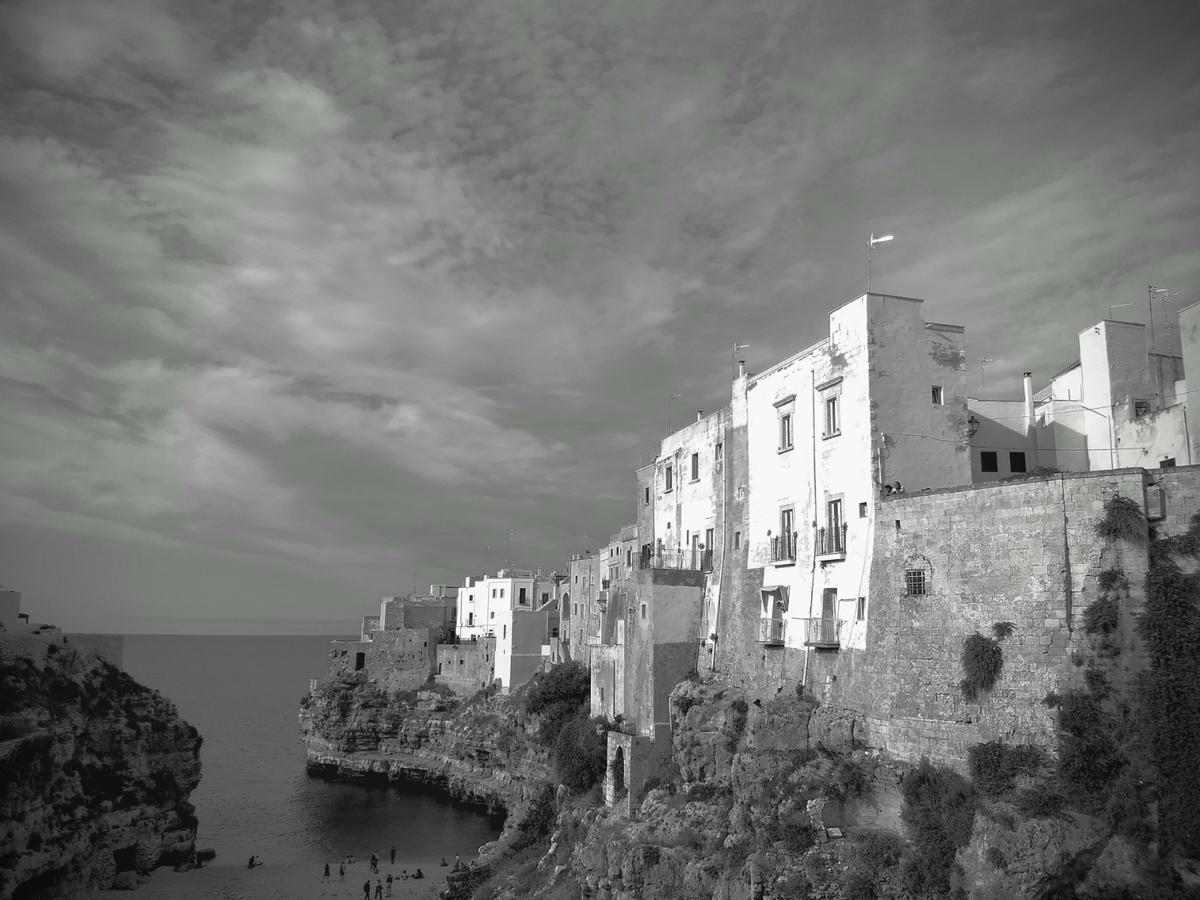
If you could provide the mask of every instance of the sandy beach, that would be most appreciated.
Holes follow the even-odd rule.
[[[425,878],[418,880],[399,879],[403,866],[392,867],[381,861],[378,876],[371,874],[368,859],[357,859],[347,867],[344,881],[339,881],[337,860],[330,860],[332,874],[329,883],[322,880],[324,860],[316,860],[304,866],[265,863],[253,869],[232,865],[209,864],[199,869],[180,874],[164,868],[156,870],[149,881],[131,894],[126,891],[105,891],[97,895],[104,898],[134,897],[140,900],[311,900],[322,898],[362,899],[364,881],[370,880],[373,900],[377,877],[383,880],[385,899],[387,895],[386,877],[390,871],[394,877],[392,897],[407,900],[431,900],[445,887],[445,878],[450,870],[424,860],[413,862],[425,873]]]

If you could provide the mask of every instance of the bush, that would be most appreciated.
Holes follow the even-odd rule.
[[[721,788],[711,782],[703,782],[692,785],[688,788],[685,794],[685,800],[688,802],[703,802],[711,800],[721,792]]]
[[[1104,596],[1095,600],[1085,608],[1083,616],[1084,631],[1089,634],[1109,634],[1117,629],[1119,622],[1119,606],[1116,600],[1109,596]]]
[[[897,865],[903,852],[904,844],[899,836],[891,832],[866,832],[853,846],[853,856],[868,871],[876,875]]]
[[[976,701],[980,693],[990,691],[998,678],[1003,667],[1003,653],[997,640],[975,633],[967,637],[964,642],[961,658],[962,665],[965,676],[960,684],[963,697],[970,702]]]
[[[602,727],[589,720],[585,713],[581,712],[563,724],[556,738],[554,746],[554,760],[560,782],[573,794],[581,794],[600,781],[604,774],[607,751],[606,741],[600,732]]]
[[[554,666],[546,672],[536,673],[531,680],[525,701],[525,707],[528,713],[540,714],[562,703],[568,703],[576,707],[590,701],[590,676],[588,670],[578,662],[568,661]]]
[[[1065,806],[1065,799],[1062,794],[1046,785],[1021,790],[1014,800],[1014,806],[1025,818],[1049,818],[1059,815]]]
[[[859,760],[852,757],[844,757],[839,759],[824,786],[822,793],[827,799],[840,800],[861,797],[870,781],[870,773]]]
[[[933,766],[927,759],[922,759],[921,764],[904,775],[900,786],[904,802],[900,817],[911,828],[914,846],[912,852],[906,854],[901,865],[901,877],[906,889],[920,897],[947,891],[957,849],[969,842],[976,809],[975,794],[967,781],[952,771]]]
[[[997,641],[1006,639],[1011,636],[1015,631],[1015,623],[1008,621],[993,623],[992,628],[993,636]]]
[[[1114,568],[1100,572],[1098,578],[1098,583],[1099,589],[1103,592],[1127,589],[1128,585],[1127,580],[1123,572],[1119,569]]]
[[[968,756],[971,778],[977,790],[986,797],[997,797],[1011,791],[1018,776],[1035,774],[1045,762],[1045,754],[1039,749],[1029,745],[1007,745],[998,740],[972,746],[968,750]]]
[[[1105,791],[1124,763],[1114,737],[1117,732],[1116,724],[1104,713],[1095,697],[1086,692],[1070,691],[1058,696],[1059,756],[1058,773],[1070,793],[1089,798]]]
[[[524,817],[517,827],[518,833],[510,848],[514,853],[536,844],[552,831],[556,818],[554,790],[547,784],[530,805]]]
[[[986,851],[985,856],[989,863],[999,870],[1003,871],[1007,869],[1007,860],[1000,848],[993,846]]]
[[[876,900],[877,894],[875,880],[871,874],[860,868],[852,867],[843,872],[840,897],[844,900]]]
[[[1138,503],[1127,497],[1116,495],[1105,502],[1105,516],[1095,524],[1096,533],[1104,538],[1114,540],[1125,540],[1135,543],[1144,543],[1148,536],[1147,521]]]

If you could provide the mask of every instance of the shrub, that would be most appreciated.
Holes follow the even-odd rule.
[[[1065,799],[1062,794],[1046,785],[1026,789],[1019,792],[1014,800],[1014,806],[1025,818],[1048,818],[1060,815],[1065,805]]]
[[[1084,631],[1089,634],[1109,634],[1117,629],[1119,622],[1119,606],[1116,600],[1109,596],[1104,596],[1095,600],[1085,608],[1083,616]]]
[[[1102,670],[1095,666],[1089,666],[1084,675],[1085,684],[1092,695],[1099,699],[1103,699],[1109,696],[1111,692],[1111,688],[1107,677]]]
[[[604,775],[607,751],[606,741],[599,732],[600,728],[581,712],[563,724],[556,738],[554,746],[554,760],[560,782],[573,794],[582,794],[599,781]]]
[[[1041,750],[1029,745],[1007,745],[998,740],[972,746],[968,750],[968,759],[972,782],[980,793],[988,797],[1000,796],[1012,790],[1016,777],[1036,773],[1045,762],[1045,756]]]
[[[560,703],[568,703],[578,706],[590,700],[590,678],[588,670],[578,662],[568,661],[554,666],[545,672],[536,673],[531,680],[525,700],[526,710],[530,713],[539,714]]]
[[[1116,725],[1103,711],[1095,697],[1086,692],[1072,691],[1059,695],[1058,712],[1059,742],[1059,774],[1070,793],[1081,795],[1085,798],[1094,797],[1105,790],[1122,766],[1124,761],[1115,741]]]
[[[876,900],[877,894],[875,880],[869,872],[857,867],[852,867],[843,872],[840,897],[844,900]]]
[[[553,828],[556,818],[554,790],[546,784],[529,806],[523,819],[518,825],[518,834],[510,847],[514,853],[538,843],[541,839],[550,833]]]
[[[998,678],[1003,667],[1003,653],[997,640],[975,633],[965,638],[961,658],[962,665],[965,676],[960,684],[963,698],[971,702],[976,701],[980,693],[990,691]]]
[[[703,802],[713,799],[721,790],[717,785],[711,782],[703,782],[692,785],[688,788],[685,795],[686,802]]]
[[[859,760],[852,757],[843,757],[836,763],[821,793],[827,798],[837,800],[860,797],[865,791],[870,780],[870,773]]]
[[[1116,495],[1105,502],[1105,516],[1095,524],[1096,532],[1103,538],[1117,540],[1125,540],[1136,543],[1144,542],[1147,537],[1147,521],[1138,503],[1127,497]]]
[[[988,862],[996,868],[1002,871],[1007,870],[1007,860],[1000,848],[993,846],[986,851],[985,856]]]
[[[1011,636],[1015,631],[1015,623],[1008,621],[993,623],[992,628],[993,636],[997,641],[1006,639]]]
[[[894,867],[899,863],[904,847],[902,839],[891,831],[867,832],[853,846],[853,856],[869,871],[877,876],[881,871]]]
[[[901,877],[906,889],[920,897],[947,891],[957,848],[966,844],[970,839],[976,808],[976,800],[971,784],[952,771],[933,766],[926,758],[919,765],[905,774],[900,784],[903,803],[901,818],[911,828],[914,846],[912,852],[906,854],[901,865]]]

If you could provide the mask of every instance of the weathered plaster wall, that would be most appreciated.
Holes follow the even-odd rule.
[[[626,712],[625,679],[625,664],[624,645],[613,644],[595,647],[592,652],[590,669],[591,677],[591,696],[590,713],[593,717],[598,716],[611,720],[618,715],[625,716]]]
[[[458,693],[469,696],[491,683],[494,677],[495,639],[485,638],[476,641],[451,645],[441,644],[436,647],[436,681],[449,687]]]
[[[1164,459],[1174,459],[1176,465],[1188,465],[1192,463],[1187,434],[1187,414],[1185,405],[1180,403],[1139,416],[1131,416],[1129,404],[1119,402],[1114,409],[1113,423],[1116,435],[1116,455],[1119,465],[1124,467],[1135,466],[1149,469],[1157,468]]]
[[[330,674],[334,677],[354,676],[357,671],[363,671],[362,677],[389,692],[414,690],[429,679],[435,671],[438,629],[421,628],[372,633],[370,641],[332,641],[330,653]],[[356,670],[356,658],[359,653],[363,654],[364,665],[362,670]]]

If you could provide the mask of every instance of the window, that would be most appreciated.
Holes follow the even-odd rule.
[[[1167,458],[1160,461],[1159,466],[1161,468],[1168,468],[1176,466],[1176,459],[1173,457]]]
[[[842,499],[834,499],[827,502],[827,522],[830,533],[839,536],[842,530],[843,523],[842,512]]]
[[[1024,451],[1013,451],[1009,453],[1010,471],[1014,473],[1022,473],[1026,472],[1026,460]]]
[[[721,462],[723,458],[723,442],[719,442],[715,445],[714,458],[715,462]]]
[[[735,531],[734,540],[734,549],[740,549],[741,545],[741,531]]]
[[[520,604],[523,605],[527,604],[527,590],[524,586],[519,589],[519,597],[518,599]]]
[[[573,613],[574,615],[578,616],[579,610],[579,605],[577,602],[573,604]]]
[[[549,601],[549,593],[544,591],[541,595],[541,601],[543,604]]]
[[[779,416],[779,451],[786,451],[793,448],[793,439],[792,416],[791,412]]]
[[[626,566],[632,569],[632,549],[627,547],[626,554]]]
[[[780,523],[781,537],[786,541],[790,541],[794,530],[794,508],[786,508],[781,510],[780,517]]]
[[[494,620],[495,616],[495,611],[491,611],[489,615],[489,620]]]
[[[699,480],[699,455],[697,451],[691,454],[691,480],[694,482]]]
[[[927,594],[927,587],[925,570],[920,568],[914,569],[910,568],[905,570],[905,596],[923,596]]]
[[[492,590],[491,595],[494,599],[497,595],[497,589],[493,587]]]
[[[505,625],[502,625],[502,636],[503,638],[507,638],[507,624],[503,624]]]
[[[943,405],[943,387],[939,385],[935,385],[931,387],[932,401],[933,405]]]
[[[646,487],[644,490],[644,504],[648,505],[650,501],[650,488]]]
[[[825,437],[840,434],[840,420],[839,403],[840,397],[836,396],[832,396],[825,399]]]
[[[505,590],[502,586],[502,588],[500,588],[499,593],[500,598],[504,598],[505,594]]]
[[[467,625],[470,626],[474,626],[474,613],[469,611]]]
[[[856,608],[855,617],[856,621],[864,621],[866,617],[867,599],[866,597],[858,597],[856,603]]]
[[[665,492],[671,492],[673,489],[673,467],[668,465],[665,469]]]
[[[996,451],[980,451],[980,468],[981,472],[990,473],[998,472],[998,455]]]
[[[859,514],[860,518],[866,518],[868,515],[868,506],[867,502],[859,502]]]
[[[641,607],[641,617],[644,621],[647,617],[647,604],[642,602]]]
[[[1134,409],[1133,413],[1134,417],[1142,417],[1150,414],[1151,410],[1151,404],[1149,400],[1139,400],[1135,399],[1133,405]]]

